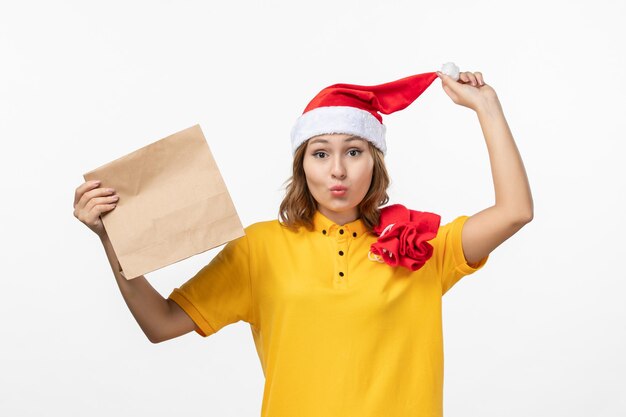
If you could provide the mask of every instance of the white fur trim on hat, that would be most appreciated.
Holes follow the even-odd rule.
[[[386,146],[385,137],[386,127],[379,122],[377,118],[367,111],[355,107],[345,106],[326,106],[313,109],[301,115],[297,120],[291,131],[292,152],[295,154],[296,149],[304,142],[313,136],[336,133],[356,135],[371,142],[385,154],[386,152]]]

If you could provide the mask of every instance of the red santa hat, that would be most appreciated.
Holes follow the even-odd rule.
[[[379,113],[388,114],[404,109],[420,96],[437,77],[436,72],[429,72],[411,76],[383,84],[371,86],[364,86],[349,84],[335,84],[323,89],[312,99],[294,125],[291,132],[292,152],[294,153],[299,146],[310,138],[322,134],[338,133],[356,135],[371,142],[385,154],[386,150],[385,134],[386,128]],[[451,61],[442,66],[441,72],[450,76],[456,81],[459,77],[459,68]]]

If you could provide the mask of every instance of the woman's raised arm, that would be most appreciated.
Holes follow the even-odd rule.
[[[493,88],[485,83],[481,72],[462,72],[458,81],[444,74],[437,73],[442,80],[443,88],[455,103],[470,108],[476,112],[482,129],[488,150],[495,193],[495,204],[473,215],[465,222],[462,234],[463,250],[468,263],[477,263],[533,219],[534,213],[533,202],[529,183],[522,160],[504,115],[500,102]]]
[[[128,280],[121,274],[119,263],[115,254],[108,236],[104,235],[101,239],[121,293],[129,309],[137,322],[149,340],[153,343],[157,343],[183,335],[195,329],[195,324],[187,314],[173,301],[165,298],[151,286],[144,276],[141,276]]]
[[[172,301],[164,298],[155,290],[143,276],[128,280],[122,275],[119,262],[101,220],[100,215],[115,208],[114,190],[100,188],[99,183],[91,181],[82,184],[75,190],[74,211],[74,216],[86,225],[100,237],[119,288],[126,303],[137,322],[149,340],[155,344],[190,332],[196,328],[195,324],[187,314],[177,305]]]

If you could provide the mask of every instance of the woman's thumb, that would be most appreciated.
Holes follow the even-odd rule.
[[[454,91],[456,90],[456,84],[457,84],[452,77],[439,71],[436,71],[437,75],[439,76],[442,81],[443,86],[447,86],[449,88]]]

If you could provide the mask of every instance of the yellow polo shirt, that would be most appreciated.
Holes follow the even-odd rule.
[[[360,219],[340,227],[318,212],[314,216],[314,230],[290,231],[276,220],[256,223],[245,229],[246,235],[228,243],[216,257],[187,282],[168,296],[184,309],[197,325],[199,334],[209,336],[228,324],[242,320],[249,323],[265,377],[261,417],[441,417],[443,413],[443,352],[441,303],[442,295],[461,278],[483,267],[488,256],[472,267],[464,259],[460,234],[467,216],[461,216],[439,228],[437,236],[430,241],[434,249],[432,256],[420,270],[413,271],[368,259],[368,250],[377,237],[368,231]]]

